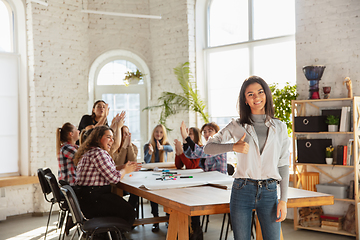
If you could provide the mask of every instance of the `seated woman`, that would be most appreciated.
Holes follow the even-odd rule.
[[[176,139],[174,141],[176,157],[175,158],[175,164],[177,169],[181,169],[185,165],[186,170],[187,169],[191,169],[200,168],[199,164],[200,160],[200,158],[194,159],[190,159],[186,157],[183,151],[183,146],[181,142]],[[197,145],[202,146],[200,129],[199,129],[195,127],[190,127],[192,128],[189,128],[188,134],[192,141],[197,144]]]
[[[75,185],[75,181],[76,175],[75,168],[73,160],[78,148],[78,145],[76,145],[76,142],[79,138],[79,132],[73,124],[66,122],[62,127],[57,129],[56,134],[56,144],[58,160],[59,167],[58,176],[58,181],[65,181],[71,185],[71,186]]]
[[[75,160],[79,160],[76,171],[77,176],[75,184],[76,184],[76,191],[82,211],[87,218],[111,216],[114,216],[122,218],[132,225],[135,218],[135,213],[133,208],[121,197],[111,192],[111,183],[116,184],[127,174],[140,169],[136,163],[128,162],[121,170],[117,170],[113,160],[109,153],[113,144],[113,130],[107,126],[103,125],[95,128],[80,147],[75,156]]]
[[[217,155],[209,155],[204,153],[203,146],[200,146],[193,142],[189,136],[186,130],[186,126],[183,121],[180,128],[182,137],[183,137],[183,141],[188,143],[184,145],[184,153],[187,158],[194,159],[201,158],[199,165],[204,171],[218,171],[225,174],[227,173],[227,157],[226,153],[222,153]],[[202,126],[201,131],[206,141],[218,132],[220,128],[216,123],[212,122],[211,123],[207,123]]]
[[[167,139],[166,128],[161,124],[159,124],[153,129],[152,136],[148,143],[144,145],[144,161],[147,163],[162,162],[166,162],[167,160],[167,153],[173,151],[173,149]],[[155,218],[159,216],[158,211],[158,204],[153,202],[150,202],[151,206],[151,212]],[[159,223],[154,223],[152,229],[153,232],[158,232],[159,230]]]
[[[114,151],[113,157],[115,164],[117,167],[117,169],[121,169],[126,166],[126,163],[131,162],[137,163],[137,159],[138,149],[131,141],[131,134],[128,127],[124,125],[121,129],[121,142],[119,148]],[[132,206],[135,209],[138,202],[138,196],[135,195],[131,193],[128,201]]]
[[[128,127],[124,125],[124,126],[121,127],[121,142],[119,148],[115,150],[114,154],[114,158],[115,164],[118,166],[123,166],[128,162],[137,162],[137,158],[138,150],[136,146],[131,141],[131,134]]]

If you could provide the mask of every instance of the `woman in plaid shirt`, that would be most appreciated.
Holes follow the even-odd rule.
[[[56,134],[57,135],[56,140],[57,151],[59,168],[58,175],[58,181],[63,180],[67,182],[72,186],[75,184],[75,180],[76,176],[74,163],[73,160],[78,148],[76,142],[79,138],[79,132],[73,124],[66,122],[62,127],[57,129]]]
[[[76,171],[77,175],[76,182],[76,191],[82,211],[87,218],[111,216],[114,216],[122,218],[132,225],[135,218],[135,210],[123,198],[111,192],[111,183],[116,184],[127,174],[139,169],[137,163],[129,162],[120,171],[116,169],[114,162],[109,153],[114,142],[113,135],[113,130],[107,126],[103,125],[95,128],[81,146],[76,154],[75,159],[78,163]]]

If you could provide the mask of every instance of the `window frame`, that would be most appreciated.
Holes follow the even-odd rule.
[[[19,156],[18,163],[19,167],[17,173],[2,174],[1,177],[18,175],[23,176],[30,176],[30,142],[31,140],[30,135],[29,112],[29,90],[27,56],[27,48],[26,25],[26,17],[24,3],[20,0],[3,0],[10,7],[12,14],[12,45],[12,52],[3,52],[0,54],[17,57],[18,59],[18,109],[18,130]]]
[[[140,102],[144,104],[144,108],[148,106],[151,98],[151,82],[150,71],[146,64],[144,60],[137,55],[129,51],[125,50],[112,50],[101,55],[95,60],[90,69],[89,78],[89,91],[88,112],[91,112],[94,101],[96,101],[96,89],[98,86],[96,81],[100,71],[106,64],[115,60],[126,60],[131,62],[135,64],[144,75],[143,80],[145,84],[136,84],[127,86],[123,85],[99,85],[99,92],[104,92],[105,88],[112,89],[112,91],[108,93],[140,93]],[[140,138],[141,145],[145,144],[148,140],[148,138],[151,134],[148,124],[150,121],[150,114],[146,111],[141,111],[140,114],[141,123],[140,121],[141,136],[141,140]],[[138,149],[141,160],[143,159],[143,149]]]
[[[211,107],[211,103],[208,98],[209,94],[209,84],[207,76],[211,75],[210,74],[209,63],[209,54],[219,52],[245,48],[249,49],[249,76],[254,75],[254,48],[258,46],[262,46],[266,45],[275,44],[292,41],[295,42],[295,33],[293,34],[279,36],[256,40],[254,40],[253,35],[253,14],[254,10],[253,1],[255,0],[248,0],[248,17],[249,29],[248,36],[249,40],[241,42],[218,46],[210,47],[210,30],[209,26],[210,22],[210,12],[211,4],[213,0],[207,0],[206,9],[205,36],[205,45],[202,49],[203,53],[202,55],[204,59],[202,59],[205,75],[196,75],[203,80],[203,90],[205,94],[208,103],[208,110],[210,118],[212,118]],[[296,76],[294,76],[295,80],[296,82]]]

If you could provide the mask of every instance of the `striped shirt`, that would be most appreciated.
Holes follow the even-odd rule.
[[[111,157],[108,152],[98,147],[93,147],[83,155],[79,162],[77,166],[76,172],[77,176],[76,181],[76,185],[83,186],[103,186],[108,185],[112,183],[117,183],[120,181],[121,177],[120,171],[116,170],[116,167]]]
[[[73,145],[69,143],[66,143],[61,146],[58,159],[59,168],[58,175],[58,180],[62,180],[67,181],[70,185],[74,185],[76,176],[75,167],[73,162],[74,156],[77,151],[78,147],[77,145]]]

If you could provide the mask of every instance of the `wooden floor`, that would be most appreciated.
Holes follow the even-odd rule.
[[[29,214],[27,215],[11,217],[6,220],[0,222],[0,240],[43,240],[46,226],[47,216],[37,217],[33,217]],[[293,231],[293,222],[290,220],[286,220],[282,225],[284,239],[295,240],[319,240],[323,239],[330,240],[355,240],[355,238],[338,235],[303,230]],[[161,240],[161,239],[165,240],[167,229],[164,223],[160,223],[160,231],[156,233],[151,232],[151,227],[152,225],[138,226],[130,233],[126,234],[127,239]],[[218,240],[220,235],[220,231],[223,215],[211,215],[208,227],[208,231],[204,234],[204,239],[209,240]],[[51,219],[50,233],[48,235],[46,239],[51,240],[57,240],[59,235],[55,227],[57,220],[57,215],[53,215]],[[148,202],[146,205],[144,203],[145,217],[150,217],[150,206]],[[233,236],[232,231],[229,231],[228,239],[233,240]],[[166,215],[160,211],[162,211],[161,206],[159,209],[161,214]],[[64,239],[69,240],[71,236],[69,236]]]

